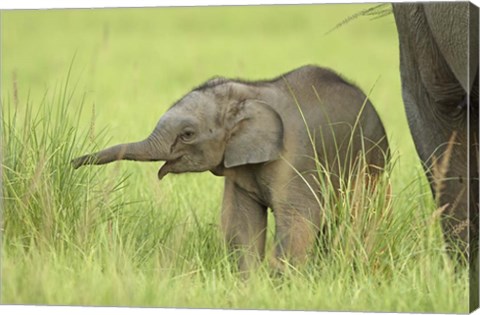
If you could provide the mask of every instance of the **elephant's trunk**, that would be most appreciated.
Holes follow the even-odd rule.
[[[142,141],[138,142],[116,145],[98,152],[86,155],[73,159],[71,163],[75,169],[85,165],[95,165],[106,164],[114,161],[121,160],[148,161],[158,161],[165,160],[164,154],[159,154],[159,151],[153,143],[151,135],[150,137]]]

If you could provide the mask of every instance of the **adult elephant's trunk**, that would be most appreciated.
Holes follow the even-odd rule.
[[[143,141],[116,145],[98,152],[86,155],[73,159],[71,163],[75,169],[85,165],[95,165],[106,164],[114,161],[121,160],[148,161],[157,161],[166,160],[165,154],[161,153],[158,147],[153,144],[152,137],[151,136]]]

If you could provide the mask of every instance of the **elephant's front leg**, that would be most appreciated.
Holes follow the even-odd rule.
[[[239,187],[232,181],[226,178],[222,213],[221,220],[223,232],[228,246],[233,250],[238,251],[238,258],[239,270],[242,272],[247,272],[256,266],[264,258],[267,221],[267,208],[256,201],[245,191]]]

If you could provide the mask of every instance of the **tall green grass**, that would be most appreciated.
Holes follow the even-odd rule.
[[[446,256],[434,204],[429,195],[428,186],[419,173],[403,191],[394,191],[390,201],[384,196],[390,189],[391,164],[378,179],[375,190],[355,190],[349,180],[343,186],[341,197],[328,198],[324,207],[328,233],[322,241],[326,250],[316,247],[305,266],[287,268],[281,277],[273,277],[267,261],[244,282],[238,274],[230,256],[222,244],[217,222],[217,211],[204,209],[219,209],[218,198],[210,199],[204,195],[217,192],[201,186],[193,186],[187,191],[182,187],[163,187],[163,197],[157,199],[145,198],[130,186],[128,175],[115,168],[92,167],[73,171],[69,161],[81,153],[94,150],[106,143],[105,131],[94,135],[94,110],[90,115],[90,127],[81,129],[78,118],[88,114],[80,97],[67,84],[46,95],[37,107],[34,100],[20,103],[7,101],[2,107],[3,149],[3,178],[2,303],[25,304],[107,305],[276,309],[399,311],[432,312],[467,312],[468,275],[466,271],[455,272],[455,266]],[[272,249],[273,228],[270,223],[268,249]]]
[[[392,16],[376,20],[358,19],[326,35],[322,35],[353,13],[368,9],[368,5],[337,5],[142,9],[14,11],[2,12],[2,218],[1,303],[21,304],[107,305],[279,309],[394,311],[425,312],[467,312],[468,272],[454,265],[446,256],[435,205],[411,141],[401,99],[398,66],[398,45]],[[246,281],[240,280],[229,253],[223,247],[218,224],[222,193],[222,180],[207,173],[169,176],[159,183],[156,176],[158,164],[120,162],[100,167],[89,167],[74,171],[69,165],[71,158],[116,143],[138,140],[146,136],[162,113],[190,88],[215,75],[262,80],[310,63],[331,67],[366,90],[380,76],[371,98],[387,130],[392,150],[392,163],[381,178],[381,189],[369,193],[350,190],[346,181],[343,191],[347,198],[329,200],[330,232],[324,238],[327,251],[315,247],[306,266],[287,269],[282,278],[271,277],[267,261]],[[63,76],[74,52],[82,76],[52,87],[52,82]],[[382,193],[390,183],[393,191],[390,206],[386,208]],[[274,229],[270,214],[267,251],[271,252]],[[357,219],[353,220],[355,193],[362,197]]]

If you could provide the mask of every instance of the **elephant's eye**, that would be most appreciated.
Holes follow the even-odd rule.
[[[195,132],[192,130],[185,130],[181,135],[180,137],[182,141],[187,142],[192,141],[195,136]]]

